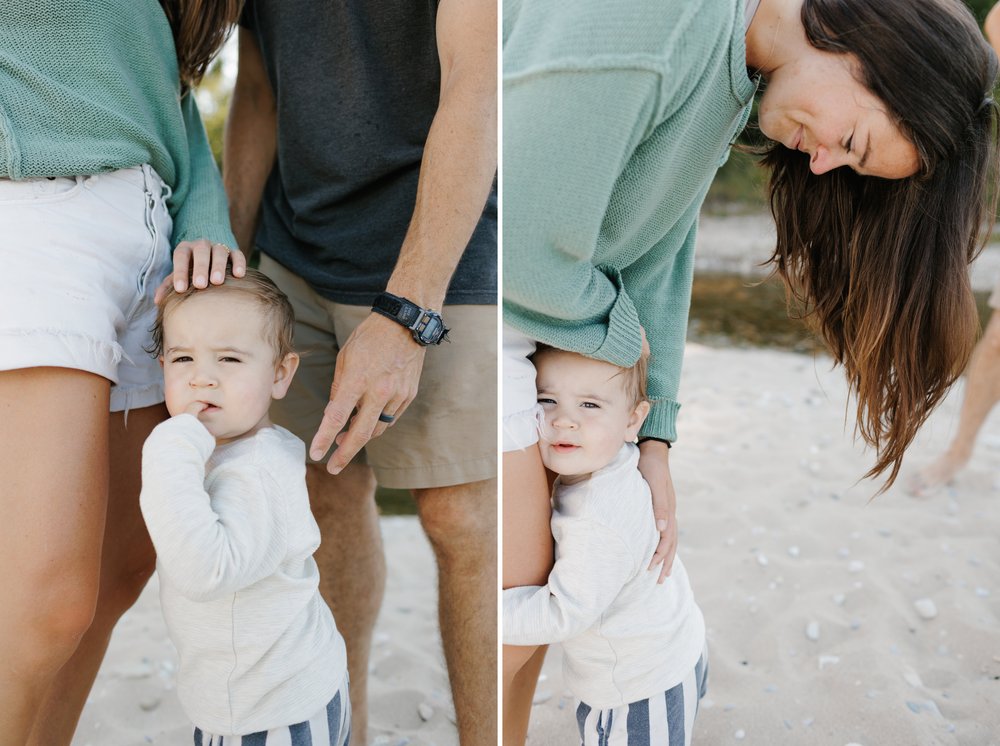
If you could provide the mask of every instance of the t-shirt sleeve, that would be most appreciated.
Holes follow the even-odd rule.
[[[603,524],[583,518],[562,519],[553,525],[557,546],[557,558],[545,586],[525,586],[503,590],[503,643],[511,645],[539,645],[567,640],[590,628],[611,604],[634,572],[633,554],[620,536]]]
[[[525,72],[504,80],[503,134],[504,172],[504,302],[509,318],[522,332],[542,341],[623,366],[633,366],[641,351],[640,323],[631,298],[617,270],[600,266],[598,240],[612,190],[629,158],[649,129],[656,113],[662,78],[657,72],[634,69]]]
[[[254,14],[254,0],[245,0],[245,2],[238,22],[239,26],[248,30],[252,31],[256,30]]]

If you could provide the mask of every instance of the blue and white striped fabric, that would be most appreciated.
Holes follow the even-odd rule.
[[[582,746],[690,746],[694,721],[700,699],[706,694],[708,666],[706,650],[699,659],[695,667],[683,681],[662,694],[647,699],[609,709],[597,710],[581,702],[576,711]]]
[[[347,681],[323,710],[308,720],[300,723],[242,736],[226,735],[213,735],[196,728],[194,729],[194,746],[349,746],[351,731],[351,709]]]

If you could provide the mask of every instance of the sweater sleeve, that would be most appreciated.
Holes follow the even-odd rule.
[[[553,522],[553,531],[557,544],[557,558],[545,586],[526,586],[503,590],[503,643],[511,645],[537,645],[563,641],[578,635],[592,626],[612,603],[634,572],[633,554],[623,539],[602,523],[583,518],[563,518]]]
[[[158,568],[183,595],[193,600],[211,600],[236,591],[273,574],[285,556],[287,541],[287,523],[280,489],[266,470],[249,460],[243,460],[219,467],[211,495],[205,490],[205,464],[215,447],[215,440],[194,416],[185,414],[169,419],[154,429],[143,447],[141,509],[157,554]]]
[[[647,387],[652,406],[649,414],[640,431],[640,435],[676,441],[676,420],[680,407],[678,396],[690,304],[697,221],[696,215],[691,221],[682,221],[681,225],[690,225],[684,234],[676,236],[670,234],[662,241],[681,246],[677,251],[659,251],[656,247],[622,272],[623,282],[637,299],[637,313],[646,333],[650,348]],[[696,212],[702,200],[697,200],[691,210]]]
[[[180,242],[204,238],[214,243],[221,243],[233,249],[238,245],[230,227],[228,204],[221,178],[210,148],[202,119],[193,92],[188,92],[181,101],[182,112],[186,133],[189,159],[188,188],[182,204],[170,201],[169,206],[174,223],[172,243],[175,247]]]
[[[504,81],[504,290],[505,320],[533,338],[575,351],[622,366],[633,366],[641,351],[640,323],[628,288],[616,270],[600,266],[598,239],[614,184],[655,117],[661,74],[639,69],[606,69],[526,73]]]

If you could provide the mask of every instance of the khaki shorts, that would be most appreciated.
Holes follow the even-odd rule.
[[[369,442],[355,461],[364,460],[371,466],[380,485],[391,488],[416,489],[465,484],[496,477],[497,471],[497,309],[495,305],[446,305],[441,313],[451,330],[448,341],[427,350],[418,394],[400,419],[380,437]],[[272,403],[271,419],[309,444],[318,429],[329,395],[337,354],[341,345],[370,313],[370,308],[337,303],[321,297],[305,281],[266,255],[261,255],[260,270],[271,277],[292,302],[296,315],[295,348],[303,357],[287,396]]]

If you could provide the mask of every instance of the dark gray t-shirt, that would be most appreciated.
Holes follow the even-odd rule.
[[[303,278],[324,297],[346,304],[367,305],[383,290],[394,267],[412,215],[423,148],[438,102],[440,74],[435,31],[437,0],[248,0],[240,24],[255,34],[277,102],[278,158],[265,188],[256,242],[260,249]],[[446,304],[496,304],[497,270],[496,183],[450,284]]]

